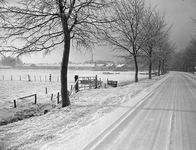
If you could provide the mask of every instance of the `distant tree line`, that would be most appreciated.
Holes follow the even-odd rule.
[[[13,57],[7,56],[9,57],[2,57],[0,60],[0,65],[4,66],[8,66],[15,67],[17,64],[20,65],[24,63],[19,59]]]
[[[192,37],[191,40],[190,40],[188,45],[185,49],[175,53],[175,55],[173,57],[173,64],[171,69],[177,71],[191,72],[195,72],[196,68],[195,70],[196,62],[196,37]]]

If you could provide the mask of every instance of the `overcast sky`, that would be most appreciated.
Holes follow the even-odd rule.
[[[187,45],[191,37],[196,35],[196,25],[191,18],[191,17],[196,18],[196,0],[145,0],[150,3],[151,3],[152,6],[156,6],[156,10],[164,12],[165,10],[166,16],[166,22],[169,24],[173,24],[173,26],[171,32],[171,39],[177,46],[177,50],[179,50],[184,49]],[[54,51],[49,55],[44,57],[44,56],[40,54],[40,53],[36,55],[32,55],[31,57],[24,57],[21,59],[25,62],[34,63],[56,63],[61,62],[62,56],[62,51],[59,47],[59,49]],[[111,52],[110,48],[104,47],[95,47],[93,51],[94,60],[110,60],[117,61],[116,57],[114,57],[112,52]],[[77,50],[72,49],[71,52],[70,56],[70,60],[76,62],[82,62],[86,60],[90,60],[92,55],[89,53],[82,53],[75,51]],[[7,0],[11,2],[16,1],[14,0]]]
[[[190,37],[195,35],[196,31],[196,25],[191,18],[196,18],[196,0],[147,0],[150,1],[152,5],[157,6],[157,10],[166,12],[166,20],[168,23],[169,24],[173,24],[173,26],[171,32],[171,39],[175,42],[178,47],[178,51],[180,49],[184,49],[190,39]]]

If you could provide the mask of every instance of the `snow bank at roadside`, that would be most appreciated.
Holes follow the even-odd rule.
[[[83,91],[78,93],[71,96],[71,101],[72,105],[65,108],[58,107],[51,109],[51,111],[44,115],[33,117],[17,122],[4,126],[0,126],[0,148],[3,149],[38,149],[42,147],[45,143],[49,143],[58,139],[62,136],[64,141],[68,140],[77,135],[77,129],[81,129],[82,126],[85,126],[91,122],[103,116],[115,108],[119,104],[123,103],[127,100],[126,97],[128,95],[131,97],[143,89],[150,86],[162,77],[155,77],[151,80],[144,80],[136,84],[135,83],[128,85],[115,88],[99,89],[87,91]],[[50,148],[52,146],[49,144]]]

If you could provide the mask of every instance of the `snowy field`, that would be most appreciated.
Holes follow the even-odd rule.
[[[0,69],[0,125],[8,124],[26,118],[35,118],[39,116],[41,117],[44,113],[44,110],[54,111],[55,112],[59,110],[60,104],[57,104],[57,94],[60,90],[60,70],[30,70],[4,69]],[[62,121],[68,123],[73,123],[73,121],[77,120],[78,116],[87,114],[89,110],[91,112],[96,112],[101,107],[100,111],[105,111],[105,108],[101,106],[104,105],[108,106],[117,104],[123,101],[123,97],[129,89],[118,91],[118,88],[106,88],[108,89],[101,88],[101,89],[85,91],[80,92],[71,96],[71,103],[73,104],[64,111],[69,112],[68,117],[70,116],[72,121],[66,120]],[[74,84],[74,76],[78,75],[81,77],[89,76],[93,76],[97,75],[99,80],[100,78],[105,84],[107,79],[114,80],[118,81],[119,85],[127,84],[134,81],[134,72],[112,72],[115,74],[105,74],[101,71],[77,71],[70,70],[68,74],[69,87]],[[33,104],[34,102],[34,97],[24,99],[20,101],[18,98],[32,94],[37,94],[37,105]],[[136,85],[131,92],[135,93],[139,90]],[[145,75],[139,75],[139,79],[146,78],[148,77]],[[17,108],[14,108],[13,100],[16,100]],[[52,82],[49,82],[49,74],[53,75],[52,76]],[[28,82],[28,73],[31,77],[31,82]],[[53,98],[51,102],[51,93],[54,93]],[[45,88],[47,87],[48,93],[46,94]],[[0,140],[1,138],[1,128],[0,130]],[[74,110],[73,114],[69,111]],[[0,150],[1,148],[1,141],[0,143]]]
[[[44,70],[38,69],[0,69],[0,81],[3,80],[10,81],[12,77],[13,82],[14,81],[20,81],[20,75],[22,81],[28,81],[28,74],[30,75],[32,82],[48,82],[49,80],[49,75],[51,74],[53,83],[54,82],[59,82],[60,78],[60,70],[56,70],[42,69]],[[133,79],[134,72],[121,72],[103,71],[92,71],[74,70],[68,70],[68,77],[69,83],[73,83],[74,81],[74,77],[75,75],[79,75],[81,77],[89,76],[93,76],[97,75],[99,80],[100,77],[103,81],[105,81],[107,80],[107,78],[112,79],[116,79],[120,81],[123,80],[128,80]],[[110,72],[115,74],[103,74],[103,72]]]
[[[7,119],[9,120],[8,122],[14,122],[16,118],[20,120],[24,118],[27,118],[33,115],[38,115],[43,114],[44,109],[51,109],[51,107],[55,107],[57,104],[57,93],[60,92],[60,70],[38,70],[32,69],[34,70],[10,69],[0,69],[0,125],[3,122],[7,122]],[[68,90],[74,83],[74,76],[79,75],[80,77],[93,76],[97,75],[99,80],[100,78],[105,84],[108,79],[118,81],[119,85],[121,85],[125,83],[134,81],[134,72],[111,72],[115,74],[105,74],[101,71],[90,71],[72,70],[68,70]],[[37,94],[37,105],[33,105],[35,97],[33,97],[22,99],[18,99],[18,98],[33,94]],[[140,79],[148,77],[145,75],[139,75]],[[52,82],[49,82],[49,73],[52,77]],[[14,105],[14,99],[16,102],[17,108],[13,109]],[[31,78],[31,82],[28,82],[28,73]],[[51,95],[53,92],[53,98],[51,102]],[[22,114],[24,110],[26,113]],[[47,88],[47,95],[46,92],[46,86]]]
[[[132,97],[143,89],[148,88],[163,77],[155,77],[151,80],[144,80],[136,84],[135,83],[115,88],[106,88],[88,90],[73,94],[70,98],[71,102],[70,106],[60,109],[60,105],[54,108],[50,108],[50,111],[44,115],[38,116],[34,115],[34,117],[20,121],[8,124],[9,125],[0,126],[0,149],[3,150],[9,149],[20,150],[25,150],[27,149],[32,150],[41,149],[45,150],[52,149],[50,150],[57,149],[67,150],[69,149],[74,150],[82,148],[85,145],[78,145],[79,141],[74,140],[80,132],[84,132],[83,128],[93,127],[96,125],[96,121],[100,118],[111,112],[113,110],[120,104],[125,103],[132,100]],[[31,109],[24,110],[16,114],[21,115],[28,112],[37,113],[40,109],[43,111],[42,107],[46,107],[47,102],[45,105],[34,105],[30,104],[25,106],[25,109],[28,105]],[[102,122],[102,130],[114,120],[108,120],[107,118],[107,122]],[[95,132],[100,133],[100,130],[96,130],[96,131],[92,133],[87,133],[95,136]],[[119,112],[113,116],[116,117],[120,115]],[[86,137],[82,136],[84,138],[78,137],[80,141]],[[10,111],[14,111],[13,107]],[[21,109],[21,107],[16,109]],[[87,138],[89,140],[93,139]],[[43,100],[46,98],[42,98]]]
[[[33,94],[37,94],[38,96],[38,103],[42,101],[43,100],[48,100],[50,99],[49,95],[47,95],[46,94],[46,86],[47,88],[48,94],[54,93],[55,94],[60,91],[60,70],[32,70],[12,69],[0,69],[0,109],[13,107],[13,100],[25,96]],[[100,79],[105,83],[107,79],[119,81],[117,82],[120,83],[134,80],[134,72],[114,72],[114,74],[110,74],[106,75],[101,71],[77,71],[69,70],[68,75],[68,90],[74,83],[74,77],[75,75],[79,75],[80,77],[93,76],[97,75],[99,80]],[[32,82],[28,82],[28,73],[31,77]],[[49,82],[49,74],[53,75],[52,76],[52,82]],[[139,79],[148,77],[146,75],[142,75],[138,77],[141,78]],[[27,101],[33,102],[32,98],[28,98]],[[25,102],[20,100],[18,103],[23,103]]]

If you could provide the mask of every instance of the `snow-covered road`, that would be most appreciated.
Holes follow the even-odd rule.
[[[125,103],[120,103],[122,104],[116,106],[114,110],[109,113],[107,113],[98,117],[98,119],[94,114],[92,119],[87,119],[89,123],[85,123],[85,125],[81,126],[77,129],[74,129],[74,132],[71,132],[67,134],[61,134],[58,139],[55,139],[42,145],[40,149],[43,150],[80,150],[85,149],[83,150],[88,150],[95,146],[99,145],[99,143],[106,139],[103,139],[112,133],[123,121],[129,114],[135,113],[137,108],[140,107],[143,102],[144,101],[153,93],[155,89],[159,87],[170,75],[166,76],[147,88],[143,89],[140,93],[133,97],[131,92],[128,92],[124,98],[123,96],[124,102]],[[132,91],[135,89],[135,88],[137,84],[133,85],[135,86],[130,87],[130,86],[124,88],[131,90]],[[116,89],[119,91],[123,91],[123,89]],[[113,101],[114,97],[113,98],[108,101]],[[137,85],[141,86],[141,82]],[[34,150],[36,146],[34,146],[32,150]],[[112,93],[114,94],[114,90]]]
[[[165,82],[158,87],[156,89],[152,94],[138,105],[134,107],[130,107],[130,113],[125,117],[118,126],[111,126],[111,132],[107,131],[107,136],[103,135],[91,142],[85,149],[110,150],[132,150],[130,149],[139,150],[166,150],[170,149],[174,150],[179,150],[183,149],[190,150],[196,150],[196,84],[196,78],[192,77],[188,74],[177,72],[173,72],[167,79]]]

